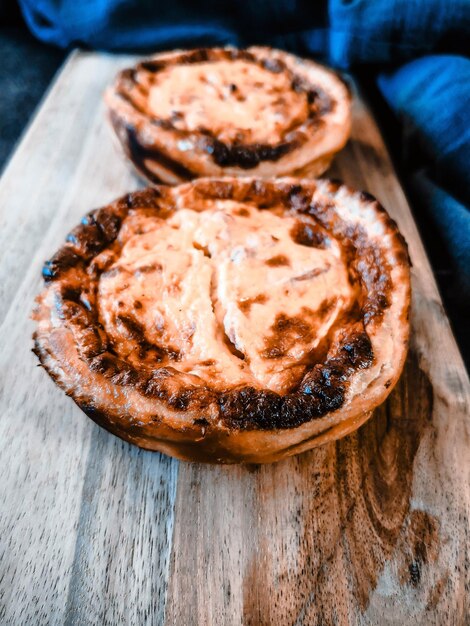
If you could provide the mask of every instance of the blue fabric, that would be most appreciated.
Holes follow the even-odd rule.
[[[325,55],[335,65],[346,67],[356,63],[384,63],[408,60],[433,51],[462,52],[468,50],[468,34],[470,30],[470,11],[469,0],[228,0],[222,2],[179,0],[158,3],[153,0],[19,0],[28,26],[39,39],[63,47],[82,45],[94,48],[127,50],[160,49],[181,46],[228,44],[270,43],[300,52]]]
[[[459,52],[463,54],[470,52],[469,40],[470,26],[470,0],[329,0],[330,34],[329,60],[336,66],[345,68],[362,63],[384,63],[405,61],[433,52]]]
[[[427,211],[439,229],[458,270],[461,286],[466,297],[470,297],[470,210],[465,207],[470,207],[470,60],[462,57],[444,55],[424,57],[406,64],[397,70],[379,75],[378,84],[385,98],[401,122],[404,133],[403,139],[405,163],[404,168],[409,171],[416,196]]]
[[[440,229],[457,266],[464,291],[470,293],[469,235],[470,221],[470,189],[468,172],[470,165],[470,61],[462,56],[449,56],[449,53],[464,55],[470,51],[470,0],[226,0],[222,2],[179,0],[158,3],[153,0],[20,0],[25,19],[33,33],[43,41],[63,47],[76,45],[109,50],[152,50],[211,45],[234,44],[240,46],[255,43],[268,44],[321,58],[340,68],[369,64],[373,72],[382,71],[378,79],[379,88],[403,127],[407,162],[403,171],[410,172],[410,181],[420,201]]]
[[[425,210],[439,230],[443,241],[447,249],[451,254],[457,274],[460,291],[460,299],[467,304],[470,300],[470,221],[469,210],[449,193],[434,183],[425,171],[417,171],[411,177],[411,187],[416,200]]]
[[[80,45],[93,48],[113,50],[153,50],[187,46],[233,44],[242,46],[253,42],[266,43],[292,49],[305,49],[305,40],[309,45],[309,51],[320,53],[326,47],[322,30],[326,24],[326,2],[321,1],[291,0],[229,0],[222,2],[179,0],[159,3],[149,0],[20,0],[20,4],[29,27],[36,36],[46,42],[65,47]]]

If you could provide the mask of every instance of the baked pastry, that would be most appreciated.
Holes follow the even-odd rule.
[[[371,196],[332,181],[237,179],[201,179],[176,187],[161,186],[134,193],[91,213],[69,235],[65,244],[44,266],[45,288],[38,298],[36,313],[35,352],[50,375],[93,420],[115,434],[139,446],[189,460],[217,462],[271,462],[344,435],[360,426],[388,395],[399,377],[408,347],[410,288],[407,248],[394,222]]]
[[[202,176],[257,176],[266,178],[290,175],[310,177],[318,176],[327,169],[333,157],[346,143],[350,130],[350,94],[346,85],[335,73],[318,64],[278,50],[253,46],[245,50],[230,48],[201,49],[163,53],[120,73],[105,95],[112,124],[125,151],[139,172],[153,183],[176,184]]]

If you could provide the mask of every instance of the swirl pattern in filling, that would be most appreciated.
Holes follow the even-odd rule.
[[[114,263],[99,277],[98,302],[100,320],[118,355],[137,365],[141,360],[140,346],[145,342],[157,363],[170,361],[176,369],[199,377],[207,384],[221,388],[241,384],[260,386],[282,393],[299,381],[313,354],[345,311],[349,311],[355,301],[355,292],[338,242],[310,217],[291,215],[281,206],[260,212],[254,205],[228,200],[207,201],[203,212],[182,205],[167,219],[137,214],[130,219],[121,238],[122,247]]]

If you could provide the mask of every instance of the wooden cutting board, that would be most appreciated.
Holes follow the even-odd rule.
[[[282,625],[287,624],[462,625],[469,622],[469,523],[470,483],[469,382],[451,331],[416,227],[376,125],[364,103],[356,94],[352,140],[336,161],[332,174],[377,196],[398,223],[410,246],[413,268],[413,302],[411,350],[402,379],[388,401],[359,432],[343,440],[271,466],[221,467],[185,463],[132,447],[98,428],[52,383],[31,352],[32,323],[27,319],[41,284],[40,267],[84,213],[140,186],[116,148],[104,116],[101,94],[114,75],[130,58],[78,52],[70,57],[24,137],[3,176],[0,187],[0,383],[1,387],[0,576],[0,624],[69,624]]]

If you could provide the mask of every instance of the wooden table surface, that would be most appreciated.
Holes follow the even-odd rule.
[[[270,466],[222,467],[184,463],[130,446],[97,427],[49,379],[32,354],[30,310],[41,283],[40,267],[85,212],[139,186],[117,149],[105,120],[100,94],[127,58],[74,52],[66,64],[10,162],[0,184],[0,442],[0,625],[46,624],[107,625],[127,624],[224,625],[292,624],[461,625],[469,623],[470,564],[469,535],[470,472],[469,383],[439,297],[433,277],[408,206],[376,126],[364,104],[356,96],[352,140],[334,164],[334,175],[377,196],[398,222],[409,243],[413,266],[412,348],[400,383],[369,423],[344,440]]]

